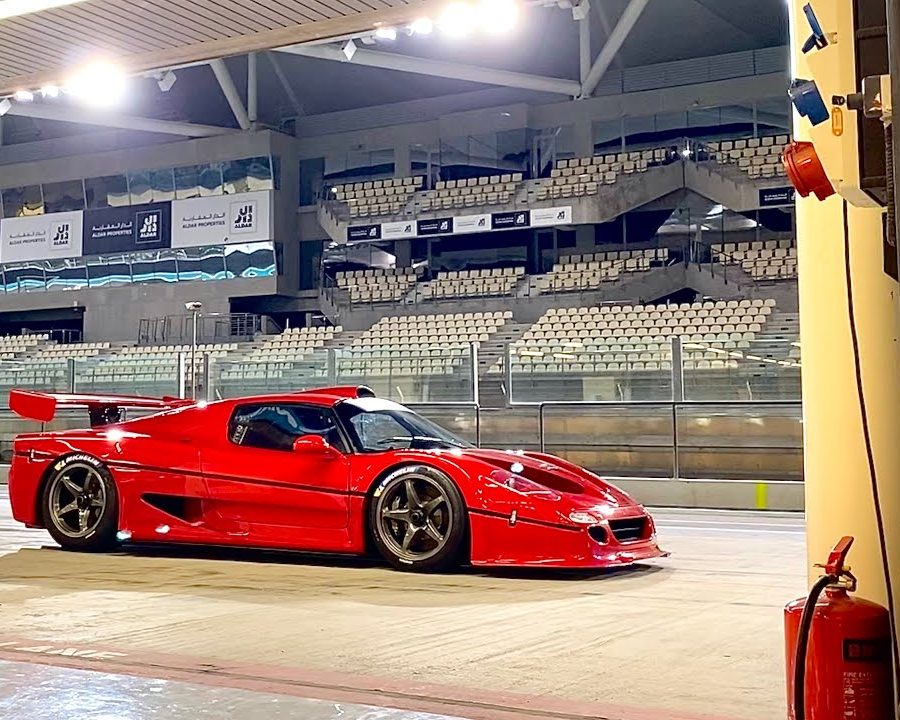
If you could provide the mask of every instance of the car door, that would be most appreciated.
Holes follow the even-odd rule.
[[[349,510],[349,465],[346,446],[332,408],[300,403],[257,403],[236,404],[220,436],[221,441],[201,450],[201,463],[214,516],[225,532],[248,536],[248,543],[337,551],[346,545]],[[320,436],[326,443],[295,443],[296,439],[311,435]]]

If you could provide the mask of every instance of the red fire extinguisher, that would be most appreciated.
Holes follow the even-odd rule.
[[[817,580],[807,598],[800,598],[788,604],[784,610],[789,720],[886,720],[894,717],[890,622],[887,608],[849,594],[855,591],[858,582],[844,563],[854,539],[845,536],[832,550],[825,568],[825,574]]]

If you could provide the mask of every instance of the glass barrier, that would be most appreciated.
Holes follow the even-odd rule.
[[[409,407],[421,415],[431,420],[461,438],[478,446],[480,438],[480,409],[475,405],[468,406],[461,404],[424,404],[410,403]]]
[[[65,211],[124,206],[218,195],[277,189],[276,157],[260,156],[256,157],[197,165],[147,170],[133,170],[121,175],[88,178],[17,188],[8,188],[0,192],[2,216],[9,218]]]
[[[337,385],[368,385],[380,396],[404,403],[425,403],[450,402],[473,403],[476,399],[472,350],[470,346],[455,346],[413,351],[402,349],[387,349],[382,346],[371,352],[363,349],[342,349],[334,351],[334,376]]]
[[[178,397],[182,387],[179,376],[179,358],[169,353],[146,352],[146,348],[132,348],[143,352],[137,353],[123,353],[107,356],[101,359],[92,358],[74,361],[74,390],[81,393],[137,395],[153,397],[170,396]]]
[[[318,350],[301,358],[286,355],[282,357],[274,355],[264,361],[217,361],[210,364],[209,381],[209,393],[199,395],[213,399],[220,399],[250,395],[283,392],[296,392],[331,385],[329,370],[331,363],[328,350]]]
[[[191,248],[167,249],[145,252],[87,257],[62,260],[30,261],[0,265],[0,291],[8,293],[67,290],[95,287],[107,287],[137,283],[172,282],[187,280],[207,281],[245,277],[250,278],[271,277],[277,274],[275,246],[271,241]]]
[[[802,408],[800,403],[754,402],[740,405],[726,403],[716,404],[695,404],[687,403],[676,408],[678,457],[680,477],[701,479],[716,478],[754,480],[762,479],[799,481],[803,479],[803,443]]]
[[[799,348],[796,343],[786,339],[760,340],[742,342],[748,347],[728,350],[699,343],[684,343],[683,348],[683,366],[684,400],[718,401],[737,400],[741,401],[794,400],[801,398]]]
[[[12,360],[0,361],[0,400],[4,406],[8,404],[8,391],[14,388],[25,388],[44,391],[65,392],[69,390],[69,373],[67,361],[63,359],[43,360],[37,358],[26,361]]]
[[[677,473],[674,456],[676,444],[673,429],[674,417],[671,404],[613,404],[587,404],[547,405],[541,409],[541,433],[544,451],[561,457],[596,472],[612,476],[674,477]]]
[[[670,479],[762,480],[769,482],[803,481],[802,414],[800,402],[718,403],[580,403],[550,402],[542,405],[520,406],[504,409],[479,409],[481,446],[539,450],[562,457],[607,477]]]
[[[664,341],[645,344],[598,338],[594,343],[580,339],[560,344],[545,344],[538,338],[523,346],[511,346],[508,355],[510,395],[513,401],[536,402],[561,400],[574,401],[636,401],[669,400],[673,398],[673,376],[671,368],[671,343]]]
[[[514,404],[530,404],[553,401],[590,402],[643,402],[676,400],[699,401],[752,401],[799,400],[801,396],[801,368],[799,343],[786,338],[759,338],[727,344],[744,346],[726,349],[701,343],[683,343],[681,347],[681,374],[672,359],[674,351],[671,337],[638,338],[613,338],[579,339],[566,343],[538,338],[510,347],[508,356],[495,371],[504,370],[509,400]]]
[[[365,385],[372,388],[378,396],[406,403],[475,403],[475,394],[470,347],[450,347],[416,354],[408,351],[385,351],[380,347],[377,353],[354,349],[320,350],[307,353],[300,357],[295,354],[269,355],[262,361],[214,362],[210,369],[210,398],[214,399],[272,392],[294,392],[306,389],[336,385]]]

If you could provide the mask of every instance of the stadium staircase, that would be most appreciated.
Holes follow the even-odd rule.
[[[498,366],[501,368],[505,367],[506,353],[507,346],[520,339],[533,323],[508,321],[505,325],[493,335],[489,341],[481,344],[479,348],[479,365],[478,369],[479,377],[480,405],[487,408],[500,408],[506,406],[508,399],[508,392],[505,373],[499,373],[491,371]]]

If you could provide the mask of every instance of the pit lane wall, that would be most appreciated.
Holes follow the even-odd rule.
[[[802,482],[773,481],[769,482],[722,480],[680,480],[653,478],[609,478],[612,482],[648,506],[659,507],[715,509],[802,511],[804,506],[804,490]],[[0,465],[0,486],[7,483],[9,465]]]
[[[699,417],[679,411],[676,435],[671,434],[673,417],[663,408],[596,408],[587,414],[549,412],[541,422],[534,407],[485,409],[458,403],[415,406],[416,410],[461,436],[487,447],[510,447],[546,451],[566,458],[601,474],[648,506],[665,507],[802,511],[804,500],[799,404],[783,407],[776,412],[761,412],[761,407],[713,408]],[[0,414],[0,454],[8,463],[13,435],[35,427],[7,414]],[[49,429],[62,429],[85,424],[76,416],[58,418]],[[8,465],[0,465],[0,485],[7,481]]]

